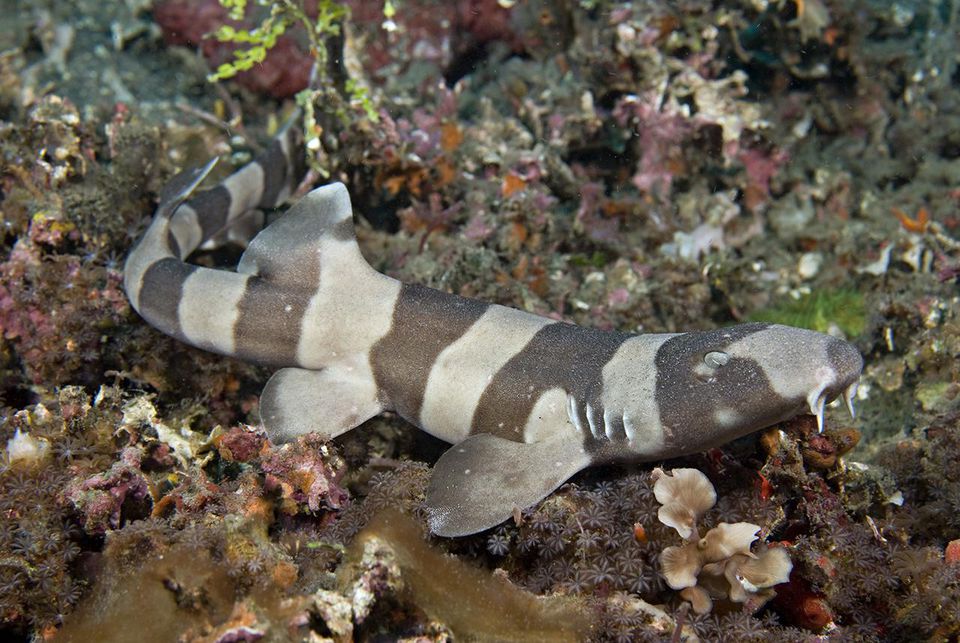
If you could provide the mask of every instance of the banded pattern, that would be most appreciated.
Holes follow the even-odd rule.
[[[646,334],[631,337],[624,341],[603,369],[602,376],[604,432],[612,442],[624,438],[632,452],[645,454],[649,457],[657,457],[663,450],[667,435],[661,421],[660,402],[656,395],[656,387],[660,378],[656,363],[658,353],[665,342],[676,335],[672,334]]]
[[[473,419],[476,415],[480,400],[488,385],[511,359],[522,351],[543,327],[556,322],[545,318],[502,306],[490,305],[471,326],[438,354],[430,369],[418,424],[432,434],[450,442],[458,442],[473,431]],[[524,436],[509,436],[515,440],[528,438]]]
[[[548,390],[559,387],[575,402],[574,424],[581,430],[589,446],[594,440],[606,438],[598,429],[602,421],[602,369],[629,335],[621,333],[600,331],[562,323],[553,323],[541,328],[522,350],[516,353],[492,379],[481,395],[471,423],[471,433],[488,433],[515,440],[522,436],[532,410],[537,401]],[[591,427],[588,433],[583,427]]]
[[[193,194],[196,187],[213,167],[212,163],[199,171],[190,170],[170,182],[174,189],[165,190],[153,221],[141,241],[131,252],[125,264],[124,286],[132,305],[147,321],[167,334],[202,348],[228,355],[238,354],[236,321],[247,316],[239,314],[249,280],[247,276],[202,268],[183,263],[184,259],[202,244],[215,245],[227,230],[242,228],[245,219],[260,219],[257,208],[277,206],[289,197],[303,173],[302,137],[297,127],[287,126],[263,154],[213,188]],[[244,349],[243,354],[262,355],[262,351]]]
[[[260,407],[262,423],[274,441],[285,441],[314,430],[332,438],[389,409],[453,446],[437,461],[426,493],[432,531],[454,537],[488,528],[547,495],[580,469],[600,462],[649,460],[691,453],[738,437],[809,408],[822,424],[824,402],[844,393],[849,403],[863,363],[855,347],[834,338],[801,329],[761,324],[679,334],[632,335],[586,328],[397,281],[375,271],[363,258],[354,235],[352,208],[346,188],[338,183],[314,189],[275,222],[252,237],[263,218],[257,208],[274,206],[288,196],[303,171],[297,131],[285,129],[264,155],[209,190],[192,194],[213,165],[178,176],[164,191],[153,221],[126,261],[125,286],[133,307],[153,326],[194,346],[281,367],[264,387]],[[183,261],[197,248],[231,241],[249,242],[235,273],[199,267]]]

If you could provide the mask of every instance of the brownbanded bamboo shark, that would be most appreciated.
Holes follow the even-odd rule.
[[[195,347],[279,367],[261,392],[260,415],[270,439],[280,443],[314,430],[332,439],[387,409],[453,446],[434,465],[426,496],[430,527],[439,536],[461,536],[487,529],[542,499],[580,469],[600,463],[660,460],[702,451],[808,411],[822,424],[825,402],[843,396],[850,410],[863,361],[853,345],[825,334],[776,324],[752,323],[705,331],[662,334],[633,334],[592,329],[395,280],[374,270],[362,257],[354,232],[352,206],[346,187],[339,182],[314,189],[261,232],[262,209],[283,203],[303,174],[301,142],[295,127],[285,129],[265,153],[209,190],[195,190],[214,164],[179,175],[164,189],[151,225],[125,262],[125,289],[133,306],[153,327]],[[185,262],[194,249],[252,237],[234,272],[202,267]]]

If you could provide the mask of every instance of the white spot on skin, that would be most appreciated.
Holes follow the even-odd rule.
[[[706,381],[710,381],[715,379],[715,369],[712,369],[703,362],[699,362],[694,368],[694,375],[700,379]]]
[[[292,311],[292,306],[288,304],[284,306],[284,311],[288,313]]]
[[[740,415],[735,410],[727,408],[723,408],[715,411],[714,416],[714,420],[716,424],[722,427],[728,427],[735,426],[741,419]]]
[[[469,469],[465,469],[464,472],[465,475],[469,475],[471,472],[471,470]]]

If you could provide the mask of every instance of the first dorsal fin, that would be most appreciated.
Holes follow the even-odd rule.
[[[351,201],[346,187],[338,182],[315,189],[306,195],[285,214],[262,231],[252,240],[241,258],[237,268],[237,272],[258,276],[276,283],[304,284],[303,271],[313,271],[320,257],[333,251],[332,245],[347,243],[355,248],[356,244],[353,226]]]

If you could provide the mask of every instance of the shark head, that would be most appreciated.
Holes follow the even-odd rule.
[[[772,324],[744,324],[727,328],[673,335],[658,348],[656,356],[657,377],[655,395],[665,441],[664,447],[672,453],[696,451],[708,446],[721,444],[805,412],[815,415],[822,431],[825,403],[843,395],[852,416],[853,399],[863,364],[862,357],[854,346],[838,338],[808,330]]]

